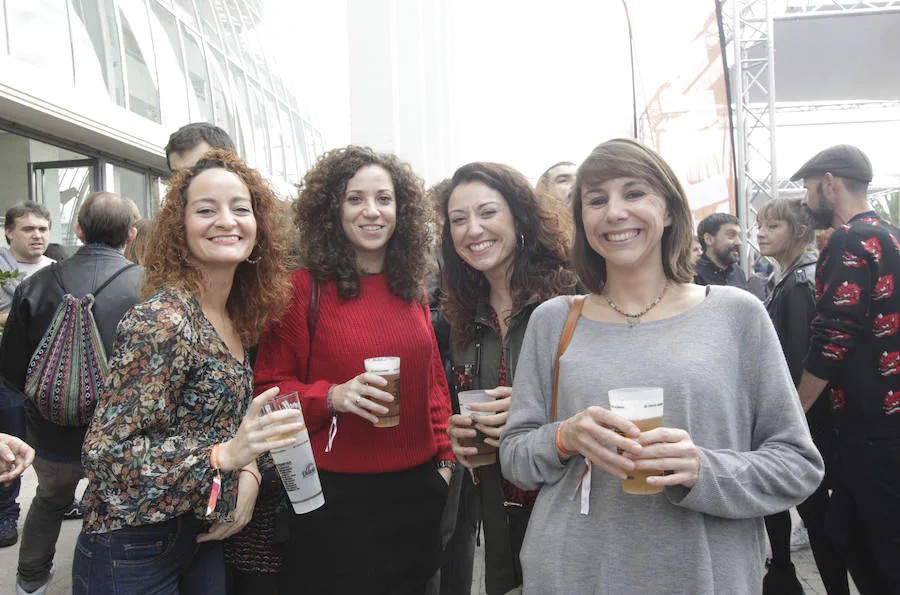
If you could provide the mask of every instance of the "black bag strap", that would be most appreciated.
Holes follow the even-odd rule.
[[[313,344],[317,328],[319,314],[321,291],[321,286],[316,277],[310,274],[310,292],[307,315],[307,324],[309,339],[309,344],[306,367],[306,381],[309,382],[309,376]]]
[[[139,265],[133,263],[129,263],[116,271],[105,281],[93,291],[89,293],[95,297],[122,273]],[[57,282],[66,294],[71,293],[65,285],[60,274],[58,263],[54,263],[51,269]]]

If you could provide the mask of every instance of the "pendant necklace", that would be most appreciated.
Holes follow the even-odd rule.
[[[640,321],[640,319],[660,303],[666,293],[669,284],[667,281],[658,297],[654,300],[645,308],[641,312],[633,314],[625,312],[617,305],[615,303],[607,293],[603,295],[611,308],[618,313],[624,316],[630,328],[635,327]]]

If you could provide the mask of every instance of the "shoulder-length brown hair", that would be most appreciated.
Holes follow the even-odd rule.
[[[446,294],[444,311],[459,345],[464,345],[473,339],[475,330],[474,319],[478,302],[489,295],[489,284],[484,274],[465,263],[455,250],[450,230],[451,222],[447,213],[450,196],[456,187],[464,183],[480,182],[501,194],[508,205],[513,216],[517,241],[510,281],[514,313],[535,296],[542,301],[558,295],[571,293],[578,280],[568,265],[568,245],[558,212],[548,203],[552,198],[538,197],[523,174],[505,165],[484,162],[466,164],[457,170],[449,184],[442,189],[440,204],[444,220],[441,247],[443,262],[443,283]]]
[[[689,283],[694,278],[690,263],[690,256],[693,234],[690,209],[683,188],[671,168],[656,152],[635,140],[621,138],[607,141],[596,147],[578,169],[572,193],[572,206],[575,225],[575,237],[573,251],[573,261],[580,279],[591,292],[601,292],[606,281],[606,261],[590,246],[586,237],[582,215],[582,194],[585,184],[595,185],[620,177],[636,178],[644,181],[664,198],[672,223],[664,229],[662,237],[662,264],[667,279],[680,283]]]
[[[395,228],[387,244],[385,269],[391,293],[407,301],[425,301],[422,282],[426,269],[430,237],[428,226],[432,213],[425,200],[422,180],[415,175],[410,165],[391,154],[378,153],[369,148],[352,145],[330,151],[321,157],[314,168],[306,174],[298,198],[294,203],[294,221],[299,233],[299,259],[319,281],[335,280],[340,299],[349,300],[359,296],[360,273],[357,267],[355,251],[343,230],[341,214],[347,183],[361,168],[373,165],[383,168],[391,177],[394,187],[397,214]]]
[[[196,295],[202,292],[207,282],[204,273],[192,257],[186,240],[185,227],[186,191],[196,176],[205,170],[222,168],[238,176],[250,192],[253,212],[257,226],[256,246],[252,250],[250,259],[238,265],[226,306],[228,313],[241,337],[244,347],[255,343],[267,320],[279,318],[290,298],[290,284],[287,271],[287,231],[277,198],[258,172],[228,150],[221,149],[208,154],[193,167],[176,173],[171,178],[163,206],[156,218],[149,238],[145,258],[146,279],[142,292],[144,300],[163,286],[180,287]]]

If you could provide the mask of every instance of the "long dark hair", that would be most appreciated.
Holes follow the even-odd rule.
[[[550,199],[537,196],[523,174],[505,165],[477,161],[458,168],[448,185],[442,189],[440,204],[445,218],[442,231],[443,283],[446,294],[444,312],[454,332],[455,340],[462,346],[474,339],[474,320],[477,303],[489,295],[489,284],[483,273],[466,264],[455,250],[450,231],[450,219],[447,215],[448,204],[453,190],[463,183],[480,182],[501,194],[509,207],[514,219],[517,243],[510,281],[514,312],[534,297],[545,300],[555,296],[570,293],[578,281],[568,264],[569,255],[565,234],[556,210],[547,203]]]

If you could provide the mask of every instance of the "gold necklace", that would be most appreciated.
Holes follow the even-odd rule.
[[[615,303],[608,294],[604,293],[605,298],[612,309],[625,317],[627,322],[631,328],[635,327],[640,321],[640,319],[656,306],[660,303],[666,293],[668,286],[668,281],[664,286],[659,296],[640,312],[635,314],[628,313],[623,310],[617,305]]]

